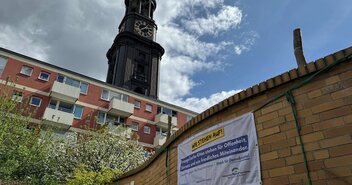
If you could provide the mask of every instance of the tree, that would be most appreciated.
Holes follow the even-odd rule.
[[[125,127],[121,127],[113,134],[108,133],[104,128],[102,132],[96,134],[84,135],[79,139],[77,143],[72,143],[66,142],[63,146],[58,145],[54,153],[51,155],[54,161],[57,161],[56,169],[56,173],[62,181],[67,180],[71,184],[103,184],[111,182],[112,179],[121,174],[136,167],[146,160],[147,152],[145,149],[134,140],[130,140],[125,137]]]
[[[18,104],[19,96],[12,96],[11,89],[12,84],[11,83],[1,87],[0,102],[0,179],[4,183],[8,181],[20,181],[35,184],[41,183],[46,185],[49,181],[52,185],[56,179],[50,176],[50,161],[47,160],[47,156],[53,143],[49,133],[43,137],[47,139],[39,139],[42,137],[39,132],[40,126],[30,128],[30,114],[31,112],[24,102],[26,101],[24,99],[22,104]]]
[[[75,134],[79,136],[77,141],[55,139],[55,129],[51,130],[48,126],[42,125],[33,125],[31,122],[31,115],[34,111],[29,109],[28,102],[24,101],[18,103],[12,93],[14,84],[10,83],[0,87],[0,184],[9,183],[13,184],[17,183],[22,184],[60,184],[64,183],[71,184],[82,184],[86,185],[93,184],[108,184],[112,179],[121,174],[136,167],[146,160],[147,153],[145,149],[134,140],[127,139],[125,134],[126,128],[120,127],[112,134],[103,129],[99,132],[87,132],[88,134]]]

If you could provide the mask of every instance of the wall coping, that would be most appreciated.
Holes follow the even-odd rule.
[[[227,108],[261,93],[268,91],[281,85],[286,84],[294,80],[301,78],[310,74],[316,72],[337,60],[337,59],[345,57],[352,54],[352,46],[347,48],[339,51],[324,57],[311,62],[303,66],[298,67],[262,82],[246,89],[228,98],[209,108],[198,115],[189,121],[167,140],[157,152],[149,159],[140,166],[128,172],[117,178],[114,182],[118,181],[120,179],[128,177],[136,174],[142,171],[146,168],[155,160],[165,151],[168,150],[173,142],[185,132],[200,122]]]

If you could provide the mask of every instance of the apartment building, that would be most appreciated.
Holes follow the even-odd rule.
[[[130,129],[133,137],[137,138],[141,144],[146,147],[153,148],[160,146],[165,142],[168,128],[168,116],[171,116],[172,132],[183,126],[189,120],[197,114],[197,113],[127,89],[121,88],[63,68],[2,48],[0,48],[0,88],[3,88],[7,80],[13,81],[16,84],[12,91],[13,99],[21,103],[27,103],[35,112],[33,119],[33,123],[50,125],[55,128],[56,132],[64,137],[73,132],[83,132],[88,129],[99,129],[105,125],[111,132],[120,125],[124,125]]]

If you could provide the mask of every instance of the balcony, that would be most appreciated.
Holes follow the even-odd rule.
[[[167,130],[168,126],[168,115],[166,114],[159,113],[159,114],[155,116],[155,124],[160,127],[162,128],[166,128]],[[177,119],[176,117],[172,117],[171,120],[171,126],[176,127],[177,125]]]
[[[107,131],[111,134],[114,134],[130,139],[132,134],[132,130],[131,128],[121,127],[123,126],[118,126],[111,124],[109,124],[108,127],[109,130]]]
[[[161,134],[157,132],[157,133],[154,139],[154,146],[157,146],[155,147],[160,146],[162,146],[166,141],[167,136],[166,138],[166,136],[162,135]]]
[[[123,117],[128,117],[132,115],[134,110],[134,105],[131,103],[126,102],[116,98],[112,98],[110,101],[109,108],[109,114],[111,114]]]
[[[71,103],[75,103],[78,99],[80,94],[80,88],[72,86],[62,83],[55,81],[52,87],[50,94],[50,96],[55,98],[56,99]]]
[[[57,127],[64,129],[69,129],[71,126],[74,119],[74,115],[73,114],[49,108],[46,108],[46,109],[43,116],[43,121],[44,123],[52,126]]]

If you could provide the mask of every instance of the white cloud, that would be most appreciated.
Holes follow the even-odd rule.
[[[1,46],[78,72],[101,80],[105,79],[107,64],[105,54],[117,33],[117,28],[124,15],[125,10],[124,1],[108,0],[80,0],[76,1],[66,0],[56,1],[34,0],[26,2],[19,0],[4,1],[0,7],[0,41]],[[242,45],[247,47],[245,40],[235,45],[236,40],[219,38],[211,39],[214,34],[229,32],[242,23],[242,13],[239,7],[226,5],[224,0],[180,0],[178,1],[158,1],[155,17],[158,28],[157,42],[165,48],[166,52],[161,62],[160,81],[160,99],[196,110],[204,109],[215,102],[225,97],[224,93],[218,93],[208,97],[183,99],[183,97],[191,94],[194,87],[200,85],[207,85],[194,80],[194,75],[204,71],[212,72],[222,70],[227,66],[224,53],[233,53],[233,49]],[[202,33],[211,36],[206,40],[201,37]]]
[[[48,59],[47,52],[47,50],[49,47],[39,43],[34,40],[30,37],[30,33],[34,34],[38,34],[38,32],[43,32],[39,30],[37,30],[37,31],[33,29],[32,30],[28,30],[28,32],[24,32],[19,30],[15,30],[12,28],[8,26],[0,26],[0,31],[1,29],[0,35],[1,47],[12,50],[19,51],[23,54],[30,56],[37,59],[42,60],[44,61]]]
[[[223,91],[216,93],[213,94],[208,97],[199,98],[195,97],[184,99],[179,98],[179,99],[172,100],[172,103],[188,109],[193,110],[199,113],[200,113],[205,110],[216,104],[229,97],[241,91],[242,90],[231,90],[229,91]]]
[[[179,1],[159,1],[155,16],[158,29],[157,41],[165,48],[166,52],[161,61],[160,85],[159,98],[165,101],[200,112],[229,96],[237,92],[236,90],[225,92],[223,91],[203,98],[193,97],[185,99],[183,97],[191,94],[193,87],[200,85],[207,85],[193,80],[193,76],[200,72],[206,71],[210,72],[223,70],[227,64],[223,61],[224,57],[223,53],[233,53],[232,48],[237,48],[237,54],[241,54],[243,50],[250,50],[245,42],[235,45],[233,41],[228,39],[212,39],[205,41],[199,37],[205,34],[217,36],[220,33],[230,31],[238,26],[242,21],[242,12],[239,7],[233,6],[225,5],[223,0],[181,0]]]
[[[215,35],[219,33],[221,31],[226,31],[231,28],[233,28],[240,24],[242,20],[242,12],[238,7],[234,6],[223,6],[219,12],[215,15],[213,14],[209,15],[205,18],[201,17],[202,18],[198,18],[186,20],[183,21],[184,26],[190,31],[192,31],[198,34],[198,35],[211,34]]]

